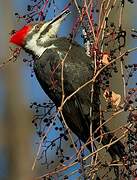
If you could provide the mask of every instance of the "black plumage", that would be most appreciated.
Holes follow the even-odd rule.
[[[77,44],[76,42],[72,43],[66,38],[57,38],[50,41],[46,44],[48,48],[49,47],[54,44],[55,48],[48,49],[43,53],[41,57],[34,57],[34,71],[39,82],[44,91],[55,104],[58,108],[61,104],[62,95],[61,78],[61,62],[65,56],[69,49],[71,44],[72,47],[67,56],[64,63],[63,75],[64,79],[64,87],[65,97],[69,96],[72,93],[79,87],[85,83],[93,77],[94,68],[90,57],[87,56],[84,48]],[[91,98],[90,100],[91,92],[91,84],[90,84],[79,91],[67,101],[63,107],[63,113],[66,122],[69,128],[85,143],[89,139],[90,135],[90,124],[92,120],[92,131],[94,132],[100,124],[100,115],[99,111],[100,99],[99,101],[100,89],[99,85],[96,81],[94,85],[93,103],[91,105]],[[124,145],[119,141],[107,149],[112,157],[113,158],[117,154],[121,159],[125,153]],[[103,145],[107,144],[112,140],[110,139],[116,140],[116,137],[112,136],[114,135],[110,133],[103,136],[102,141]],[[110,130],[104,125],[102,129],[105,134]],[[89,114],[89,109],[92,105],[92,118]],[[100,130],[93,136],[96,137],[100,135]],[[91,151],[91,146],[90,144],[86,147]]]

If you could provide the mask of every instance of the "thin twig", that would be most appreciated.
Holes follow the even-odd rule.
[[[43,142],[47,136],[53,125],[53,124],[57,117],[59,112],[57,112],[54,118],[47,131],[44,135],[40,141],[40,143],[38,147],[37,153],[34,159],[34,161],[32,167],[32,171],[33,171],[36,165],[36,162],[38,157],[40,153]]]

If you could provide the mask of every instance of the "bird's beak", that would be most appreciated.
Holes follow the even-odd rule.
[[[64,10],[60,15],[59,15],[53,19],[50,23],[51,24],[55,24],[53,23],[60,24],[66,17],[66,16],[70,14],[70,13],[69,9]]]
[[[40,34],[40,37],[39,38],[42,43],[45,42],[49,41],[51,38],[55,38],[59,29],[60,26],[62,22],[67,16],[69,13],[70,15],[70,11],[67,9],[65,10],[59,15],[52,20],[48,22],[45,22],[42,26]]]

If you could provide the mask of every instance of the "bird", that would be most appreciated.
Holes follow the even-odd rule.
[[[93,78],[94,74],[94,66],[91,57],[87,56],[85,52],[85,48],[77,43],[76,41],[70,41],[70,39],[66,37],[58,37],[57,34],[62,23],[65,19],[71,12],[67,9],[61,13],[50,21],[41,21],[37,23],[30,23],[26,25],[19,30],[12,34],[10,38],[10,42],[21,47],[34,58],[34,71],[37,79],[41,86],[44,91],[57,107],[60,107],[62,98],[62,82],[61,78],[62,72],[62,66],[61,64],[64,59],[63,74],[63,84],[64,96],[67,97],[88,81]],[[94,84],[93,100],[91,104],[91,84],[89,84],[80,90],[71,97],[63,106],[62,111],[65,121],[67,125],[74,134],[84,143],[86,143],[90,137],[90,128],[92,122],[92,131],[94,134],[94,138],[100,136],[100,130],[94,133],[100,124],[100,97],[99,99],[100,90],[99,83],[96,81]],[[121,159],[125,154],[125,148],[122,142],[119,139],[116,143],[111,145],[107,150],[113,159],[116,156]],[[117,138],[112,134],[107,126],[103,124],[102,131],[107,134],[103,136],[101,141],[103,145],[109,144],[112,139],[117,141]],[[89,143],[87,147],[91,153],[93,149]],[[89,109],[92,105],[92,112],[90,116]],[[98,142],[100,139],[98,137]]]

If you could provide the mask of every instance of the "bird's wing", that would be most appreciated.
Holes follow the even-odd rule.
[[[64,55],[62,58],[59,53],[56,49],[50,49],[45,51],[41,58],[35,61],[34,70],[37,78],[43,89],[56,105],[56,106],[60,106],[61,105],[62,93],[61,70],[62,70],[61,61],[65,55],[65,53],[67,53],[67,49],[62,52]],[[83,47],[78,53],[79,46],[76,45],[75,48],[73,46],[72,49],[68,54],[68,56],[65,60],[64,63],[63,71],[64,81],[63,80],[65,97],[69,96],[72,93],[79,87],[92,77],[91,75],[93,71],[90,70],[92,70],[90,60],[86,55]],[[63,113],[66,121],[69,127],[81,140],[85,142],[89,136],[89,132],[90,124],[88,117],[87,119],[86,117],[89,112],[90,94],[90,88],[88,85],[88,89],[86,88],[85,88],[77,93],[64,105],[63,109]],[[81,61],[80,57],[83,57],[83,61]]]
[[[66,46],[61,45],[61,48],[55,49],[47,49],[44,53],[39,59],[35,60],[34,66],[34,70],[37,78],[42,87],[45,92],[56,105],[58,108],[61,104],[62,96],[62,81],[64,86],[64,92],[65,98],[71,94],[90,79],[92,78],[93,74],[93,70],[91,60],[85,53],[83,48],[76,44],[72,45],[72,48],[68,54],[68,55],[64,61],[63,70],[63,82],[61,79],[62,66],[61,63],[65,56],[68,51],[69,47],[68,41],[64,41]],[[79,91],[66,102],[63,108],[63,112],[66,122],[68,126],[83,142],[87,141],[90,135],[90,124],[89,109],[91,105],[90,99],[90,95],[91,85],[88,85]],[[94,95],[92,110],[92,122],[93,132],[98,127],[100,122],[99,107],[99,88],[96,82],[95,84]],[[116,154],[120,157],[122,157],[124,153],[124,146],[119,140],[116,144],[111,146],[108,150],[112,156]],[[109,134],[103,137],[102,142],[104,145],[109,143],[113,136],[110,132]],[[104,132],[110,131],[104,125],[103,128]],[[97,136],[99,135],[100,131],[98,131]]]

